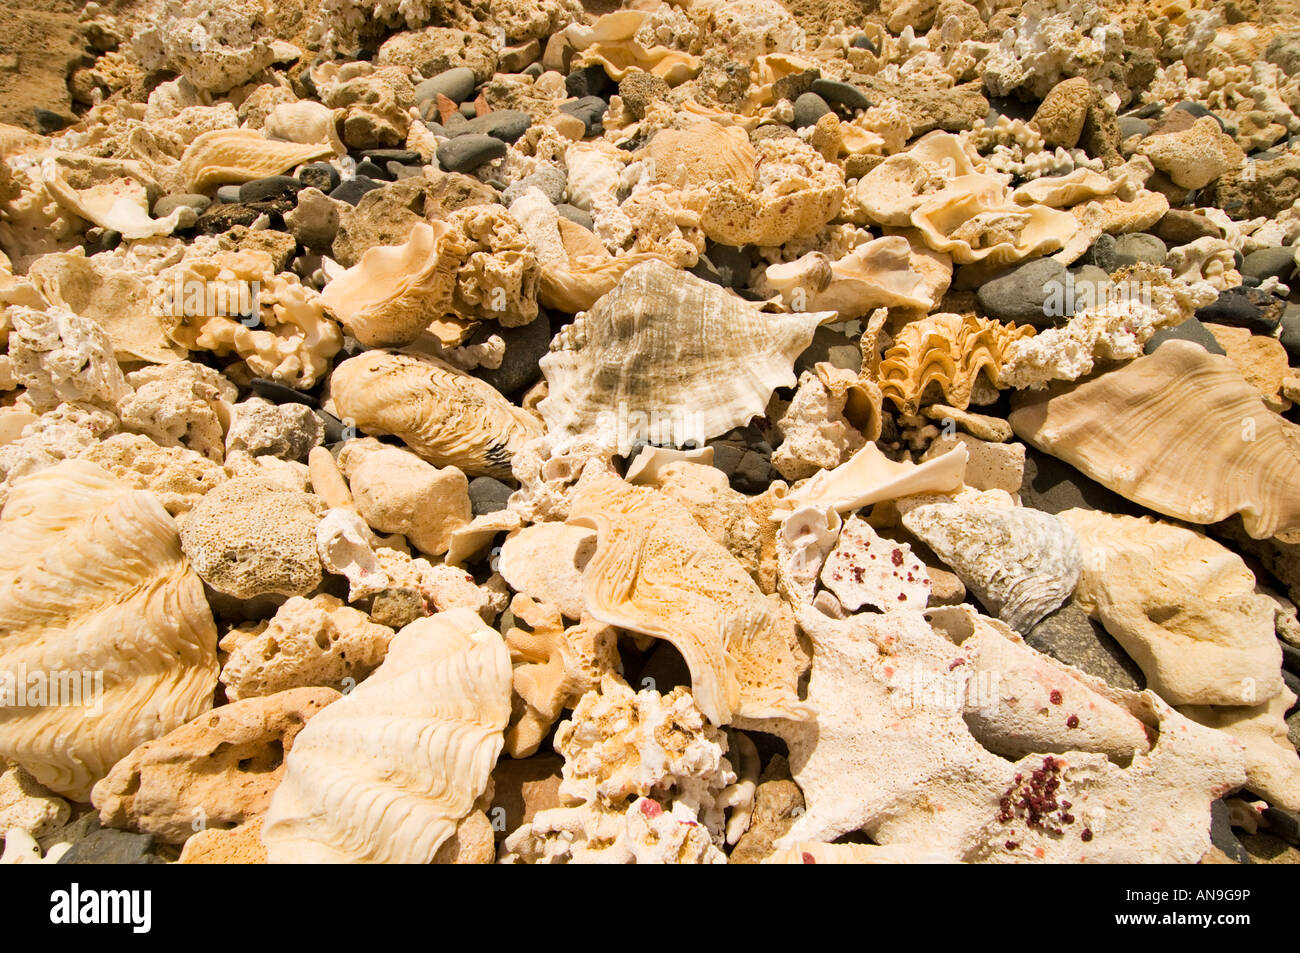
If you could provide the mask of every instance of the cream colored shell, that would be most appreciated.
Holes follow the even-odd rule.
[[[21,764],[48,788],[79,801],[89,801],[90,787],[136,746],[162,735],[208,710],[217,675],[216,632],[201,582],[181,552],[175,524],[153,493],[128,487],[91,462],[67,461],[19,483],[10,495],[0,525],[0,670],[19,680],[22,673],[60,681],[63,694],[81,688],[77,703],[49,704],[30,695],[26,706],[11,698],[0,708],[0,754]]]
[[[256,131],[244,129],[216,129],[202,134],[189,144],[180,160],[180,174],[188,189],[202,191],[224,183],[241,183],[281,173],[303,163],[333,155],[334,149],[329,143],[297,143],[266,139]]]
[[[394,636],[383,664],[352,692],[314,717],[297,737],[287,760],[286,774],[271,801],[261,836],[271,863],[429,863],[487,787],[510,711],[511,667],[504,640],[469,609],[457,609],[411,623]]]

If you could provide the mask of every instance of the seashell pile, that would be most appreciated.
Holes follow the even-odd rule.
[[[138,0],[84,7],[60,95],[27,112],[0,101],[0,828],[5,862],[348,863],[1300,863],[1300,9],[1281,0],[1215,0],[1098,6],[1071,0],[627,0],[619,7],[568,0]],[[19,72],[47,69],[22,50]]]

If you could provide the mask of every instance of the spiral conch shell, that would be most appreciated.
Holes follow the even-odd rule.
[[[408,624],[392,639],[384,663],[349,695],[319,712],[298,735],[286,761],[286,773],[271,802],[261,834],[271,863],[428,863],[485,791],[499,754],[510,712],[511,664],[504,640],[469,609],[455,609]]]
[[[651,443],[702,444],[762,413],[775,388],[794,385],[793,362],[809,343],[817,326],[835,312],[769,314],[708,282],[655,260],[632,267],[610,292],[559,334],[540,364],[549,385],[549,396],[537,406],[551,431],[598,433],[601,440],[621,446],[633,442],[635,418],[644,418]]]
[[[594,620],[669,641],[681,654],[692,674],[692,692],[701,711],[717,726],[737,718],[806,720],[814,712],[798,698],[797,683],[804,664],[798,656],[792,616],[776,597],[765,596],[740,563],[697,524],[686,509],[656,489],[631,486],[615,476],[602,476],[578,488],[574,497],[568,522],[597,529],[597,551],[584,572],[584,608]]]
[[[412,343],[430,323],[450,310],[460,259],[449,251],[445,238],[452,229],[446,222],[421,223],[414,227],[408,240],[403,245],[371,247],[363,254],[359,262],[329,283],[322,294],[322,301],[357,340],[370,347],[400,346]]]
[[[1067,462],[1114,491],[1157,512],[1194,523],[1214,523],[1240,512],[1247,533],[1259,539],[1300,529],[1300,430],[1265,408],[1256,389],[1246,382],[1228,358],[1210,354],[1195,343],[1170,339],[1151,354],[1077,385],[1053,384],[1043,391],[1019,393],[1009,420],[1018,437]]]
[[[244,129],[216,129],[199,135],[186,149],[180,161],[180,174],[188,189],[201,191],[224,183],[241,183],[281,173],[303,163],[334,154],[333,146],[328,143],[294,143],[267,139],[255,131]]]
[[[96,464],[73,459],[22,481],[12,491],[0,522],[5,545],[0,549],[0,755],[17,761],[47,788],[80,801],[89,801],[91,787],[132,750],[208,711],[217,677],[216,632],[201,582],[181,552],[176,526],[154,493],[123,484]],[[44,686],[39,700],[32,694],[34,681]]]
[[[536,418],[510,403],[491,386],[436,359],[373,349],[339,364],[330,378],[330,393],[336,415],[371,435],[396,435],[420,456],[437,466],[455,466],[472,476],[512,477],[510,460],[524,443],[542,434],[542,426]]]

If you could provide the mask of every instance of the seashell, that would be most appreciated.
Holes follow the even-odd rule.
[[[861,178],[854,190],[853,199],[869,223],[905,228],[912,225],[912,215],[928,197],[942,190],[950,180],[976,174],[978,157],[973,148],[958,137],[945,132],[935,131],[924,135],[905,152],[890,156]]]
[[[343,700],[324,709],[304,726],[287,757],[285,776],[272,798],[261,833],[271,863],[429,863],[485,790],[501,747],[510,712],[511,672],[509,656],[501,636],[468,609],[456,609],[410,623],[393,637],[385,661]]]
[[[912,553],[910,546],[882,537],[862,518],[854,516],[845,522],[834,548],[827,558],[820,575],[821,583],[832,591],[845,609],[856,611],[866,604],[883,611],[903,608],[924,609],[929,599],[931,584],[925,564]]]
[[[739,717],[804,719],[814,714],[798,698],[797,683],[802,666],[795,654],[796,638],[788,610],[772,597],[765,596],[742,566],[722,545],[710,538],[685,508],[654,488],[631,487],[615,476],[602,476],[580,485],[573,496],[569,524],[594,528],[598,534],[597,552],[585,569],[583,603],[587,614],[597,621],[668,641],[680,652],[692,675],[692,692],[700,709],[717,726]]]
[[[0,754],[21,764],[45,787],[79,801],[89,801],[91,787],[132,750],[208,711],[217,677],[216,632],[202,584],[182,554],[175,524],[152,492],[130,488],[93,463],[67,460],[15,485],[0,520],[5,545],[0,553],[0,699]],[[45,697],[38,701],[30,694],[32,679],[40,674],[49,682]]]
[[[925,543],[997,617],[1022,634],[1070,598],[1079,580],[1081,558],[1078,538],[1068,524],[1047,513],[1031,509],[952,503],[918,505],[903,515],[903,525]]]
[[[656,133],[638,155],[649,163],[652,182],[667,184],[680,190],[705,189],[718,182],[734,182],[738,187],[753,188],[758,155],[743,129],[737,126],[726,126],[713,122],[693,122],[684,129],[665,128]]]
[[[1077,532],[1083,551],[1083,570],[1076,601],[1093,617],[1099,619],[1145,673],[1149,688],[1172,704],[1249,705],[1269,699],[1284,690],[1280,675],[1281,652],[1274,634],[1274,602],[1255,591],[1256,578],[1238,555],[1195,531],[1156,520],[1072,508],[1059,517]]]
[[[661,444],[703,443],[761,414],[776,387],[794,385],[793,360],[807,347],[817,326],[832,313],[766,314],[715,285],[654,260],[631,268],[591,309],[560,332],[540,364],[549,386],[549,396],[537,406],[550,432],[591,433],[626,454],[637,437]],[[649,433],[633,433],[638,426]]]
[[[905,413],[915,414],[923,403],[938,400],[965,410],[980,387],[995,388],[1000,384],[999,372],[1008,349],[1014,341],[1034,336],[1034,328],[1027,326],[1004,325],[992,320],[971,315],[937,313],[910,322],[901,329],[879,363],[875,376],[883,395]]]
[[[179,226],[192,225],[197,217],[192,208],[181,206],[162,219],[152,219],[149,214],[149,190],[143,182],[133,177],[115,178],[109,181],[100,181],[83,188],[75,188],[67,182],[64,172],[56,158],[50,157],[42,161],[42,180],[47,191],[63,207],[100,227],[119,232],[126,239],[139,239],[169,234]]]
[[[1079,227],[1079,222],[1073,215],[1040,205],[1027,208],[1014,204],[1002,178],[995,175],[975,174],[955,177],[940,191],[924,199],[911,214],[911,224],[918,229],[925,243],[934,250],[948,253],[959,265],[985,261],[990,265],[1005,265],[1062,249]]]
[[[548,308],[569,313],[589,309],[603,295],[607,293],[631,267],[658,258],[654,253],[631,252],[615,257],[592,232],[558,214],[554,206],[540,189],[531,187],[510,205],[510,214],[520,225],[534,249],[540,268],[539,301]]]
[[[1064,176],[1044,176],[1017,187],[1012,194],[1013,201],[1019,205],[1030,206],[1044,205],[1053,208],[1065,208],[1093,199],[1111,196],[1129,185],[1129,178],[1122,176],[1114,178],[1086,168],[1078,168]]]
[[[502,546],[496,568],[513,590],[538,601],[552,604],[567,617],[578,621],[582,615],[583,571],[596,550],[596,534],[589,529],[557,522],[544,522],[528,526],[511,535]]]
[[[511,477],[510,459],[525,442],[542,434],[542,426],[532,415],[511,404],[491,386],[434,358],[373,350],[341,362],[330,377],[329,388],[336,415],[370,435],[396,435],[421,457],[438,467],[455,466],[471,476]]]
[[[299,143],[270,140],[253,130],[241,129],[216,129],[201,134],[190,143],[181,157],[179,173],[187,188],[193,191],[202,191],[224,183],[241,183],[281,173],[298,165],[334,154],[333,147],[327,143]]]
[[[860,318],[879,307],[913,308],[928,312],[935,304],[924,277],[912,268],[912,247],[902,236],[889,236],[864,243],[843,257],[832,262],[819,252],[811,252],[792,262],[767,266],[764,277],[767,285],[781,295],[782,302],[788,307],[797,305],[796,310],[834,310],[842,320]],[[799,294],[800,301],[795,301],[794,294]]]
[[[777,586],[779,593],[792,604],[812,604],[817,588],[817,581],[826,559],[835,545],[843,524],[839,514],[833,507],[820,508],[814,504],[789,511],[781,520],[776,540]]]
[[[1211,802],[1246,780],[1241,750],[1228,736],[1192,723],[1150,693],[1123,692],[1024,646],[1000,624],[969,611],[959,637],[914,610],[859,614],[838,622],[808,607],[798,611],[798,622],[815,649],[807,697],[820,711],[816,723],[771,722],[771,730],[786,740],[794,779],[805,797],[805,810],[775,845],[784,850],[806,840],[829,842],[858,829],[877,844],[935,853],[950,862],[1005,861],[1196,862],[1208,848]],[[1031,820],[1021,802],[1034,771],[1057,782],[1057,797],[1071,802],[1072,822],[1059,824],[1066,836]],[[1148,751],[1145,739],[1125,767],[1102,752],[1076,751],[1065,712],[1092,721],[1094,746],[1120,750],[1137,742],[1130,728],[1148,726],[1155,740]],[[1026,705],[1009,705],[995,674],[1002,668],[1017,690],[1031,689]],[[1014,746],[1034,752],[1014,761],[993,751]],[[998,804],[1009,800],[1009,821],[999,820]],[[941,797],[944,811],[934,811],[934,797]]]
[[[1193,342],[1169,339],[1149,355],[1079,384],[1054,384],[1041,392],[1016,394],[1009,420],[1018,437],[1065,461],[1121,495],[1159,513],[1194,523],[1214,523],[1240,512],[1247,534],[1259,539],[1300,529],[1300,457],[1295,426],[1265,409],[1256,390],[1244,380],[1228,358],[1210,354]]]
[[[321,295],[322,301],[357,340],[370,347],[393,347],[412,343],[431,322],[451,310],[457,270],[461,263],[447,238],[452,229],[446,222],[416,224],[403,245],[373,247],[365,251],[358,263],[328,283]]]
[[[784,519],[787,514],[804,507],[827,508],[843,513],[876,503],[919,494],[954,493],[961,489],[969,454],[964,443],[922,464],[889,460],[875,443],[868,443],[845,463],[832,470],[823,470],[790,492],[779,501],[772,514],[774,519]]]
[[[626,482],[633,485],[656,485],[664,469],[673,463],[690,462],[710,466],[714,463],[714,448],[710,446],[689,450],[682,450],[646,445],[629,461],[625,477]]]
[[[627,162],[627,153],[602,141],[574,143],[565,150],[564,161],[567,168],[567,194],[569,203],[586,211],[591,211],[597,196],[614,196],[619,189],[621,173]]]
[[[751,185],[724,180],[712,184],[700,224],[709,238],[722,244],[739,246],[749,244],[769,246],[784,244],[792,239],[811,237],[839,213],[844,200],[844,181],[842,171],[797,137],[765,138],[756,146],[757,159]]]
[[[347,150],[338,135],[334,110],[321,103],[309,100],[290,103],[281,103],[272,108],[263,122],[262,133],[268,139],[304,144],[328,143],[336,155],[344,155]]]
[[[700,57],[657,44],[648,48],[634,37],[647,18],[647,12],[638,10],[620,10],[599,17],[590,27],[575,23],[563,31],[567,40],[579,54],[574,59],[574,66],[601,65],[612,80],[621,81],[632,69],[648,72],[675,86],[695,77],[700,71]]]

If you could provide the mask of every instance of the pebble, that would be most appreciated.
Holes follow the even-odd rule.
[[[338,170],[331,164],[327,162],[316,162],[305,166],[300,170],[298,178],[304,188],[315,188],[324,193],[328,194],[338,187],[341,181],[341,176]]]
[[[1259,249],[1245,256],[1240,267],[1243,275],[1262,280],[1274,276],[1284,283],[1289,283],[1296,268],[1295,259],[1296,249],[1291,247],[1271,247]]]
[[[1067,275],[1065,266],[1051,258],[1039,258],[1017,265],[995,278],[981,285],[977,293],[978,302],[988,315],[1004,322],[1027,323],[1039,328],[1050,327],[1066,315],[1049,315],[1048,299],[1055,296],[1064,303]]]
[[[1171,209],[1157,222],[1153,233],[1172,247],[1190,243],[1201,237],[1222,237],[1222,230],[1206,216],[1183,210]]]
[[[420,153],[413,150],[401,149],[367,149],[360,153],[363,158],[381,165],[391,162],[420,165],[423,160]]]
[[[218,202],[230,204],[238,203],[240,200],[240,192],[241,186],[237,184],[226,184],[218,187],[215,194]]]
[[[860,33],[854,37],[850,44],[853,48],[866,50],[873,54],[878,54],[878,50],[876,46],[868,36]]]
[[[794,115],[793,124],[796,129],[812,126],[823,116],[831,112],[830,107],[822,97],[812,91],[801,94],[794,102]]]
[[[472,102],[466,102],[459,105],[458,111],[461,116],[468,120],[478,117],[478,107]]]
[[[355,177],[342,181],[340,185],[329,193],[330,198],[355,206],[364,194],[375,189],[382,188],[385,182],[365,176],[355,176]]]
[[[598,96],[586,96],[571,102],[563,103],[558,107],[560,111],[578,118],[583,122],[588,136],[600,134],[603,130],[602,120],[608,108],[608,103]]]
[[[392,181],[393,178],[385,167],[369,159],[364,159],[356,164],[355,173],[358,177],[365,177],[382,181]]]
[[[417,102],[433,101],[441,94],[456,103],[460,103],[472,97],[477,84],[473,70],[467,67],[455,67],[419,83],[415,88],[415,98]]]
[[[180,207],[187,206],[194,209],[196,213],[202,213],[211,205],[212,201],[208,196],[186,193],[178,193],[161,197],[154,205],[152,212],[155,218],[164,218]]]
[[[1211,818],[1210,835],[1212,845],[1220,850],[1232,860],[1239,864],[1247,864],[1252,863],[1250,856],[1243,844],[1234,835],[1230,821],[1230,812],[1226,803],[1220,798],[1211,803]]]
[[[1138,232],[1124,234],[1117,237],[1113,249],[1114,268],[1106,270],[1111,271],[1143,262],[1158,265],[1162,265],[1168,252],[1164,242],[1154,235]]]
[[[43,135],[51,135],[62,130],[75,123],[76,119],[42,107],[34,107],[33,112],[37,130]]]
[[[1151,132],[1151,124],[1145,120],[1131,116],[1118,117],[1118,124],[1121,141],[1135,136],[1145,137]]]
[[[505,509],[512,491],[510,487],[498,480],[486,476],[475,478],[469,482],[468,491],[472,513],[476,516],[499,511]]]
[[[275,175],[243,183],[238,188],[238,202],[251,203],[294,198],[303,186],[297,178],[285,175]]]
[[[533,123],[528,113],[516,110],[496,110],[490,113],[468,120],[447,134],[454,138],[468,135],[489,135],[508,143],[515,143]]]
[[[1175,105],[1173,109],[1178,110],[1182,110],[1190,114],[1197,119],[1206,116],[1210,116],[1215,119],[1222,129],[1226,132],[1228,128],[1223,119],[1214,113],[1202,104],[1190,101],[1184,101]]]
[[[1211,332],[1200,321],[1193,317],[1176,326],[1159,330],[1150,338],[1144,347],[1145,353],[1150,354],[1166,340],[1187,340],[1200,345],[1211,354],[1225,355],[1225,351]]]
[[[556,204],[556,211],[563,217],[585,228],[590,231],[594,231],[594,221],[590,213],[567,203]]]
[[[73,844],[57,863],[62,865],[111,864],[156,864],[165,862],[155,851],[153,835],[136,833],[108,828],[101,828]]]
[[[1270,335],[1278,328],[1285,306],[1284,302],[1272,295],[1254,288],[1240,287],[1221,291],[1217,300],[1196,312],[1196,318],[1204,322],[1249,328],[1254,333]]]
[[[1281,320],[1281,333],[1278,339],[1288,353],[1289,363],[1294,366],[1300,364],[1300,304],[1286,303]]]
[[[813,81],[811,88],[811,92],[821,97],[823,101],[832,106],[841,106],[849,110],[864,110],[870,108],[872,104],[866,95],[859,89],[851,84],[834,80],[820,78]]]
[[[572,71],[564,78],[567,96],[580,98],[591,97],[602,97],[615,91],[613,82],[608,76],[604,67],[596,63]]]
[[[439,165],[444,171],[459,172],[467,172],[493,160],[503,158],[507,153],[507,143],[501,139],[485,134],[480,133],[455,137],[439,146],[436,154]]]
[[[508,206],[518,197],[530,188],[539,188],[552,204],[558,204],[562,200],[567,182],[565,171],[554,165],[540,165],[534,172],[510,184],[503,190],[502,203]]]
[[[548,352],[552,336],[549,323],[544,313],[539,313],[538,317],[526,325],[512,328],[502,327],[490,322],[481,325],[469,340],[470,344],[484,342],[491,334],[501,337],[506,345],[501,366],[495,369],[483,367],[474,368],[470,373],[491,385],[503,394],[512,395],[534,384],[542,376],[538,363]]]
[[[1076,603],[1068,602],[1038,623],[1026,634],[1025,639],[1030,646],[1065,663],[1103,680],[1114,687],[1138,692],[1145,687],[1145,679],[1140,669],[1117,642]]]
[[[254,394],[278,405],[292,403],[302,404],[312,407],[318,406],[318,401],[311,395],[270,379],[262,378],[253,378],[249,385]]]

